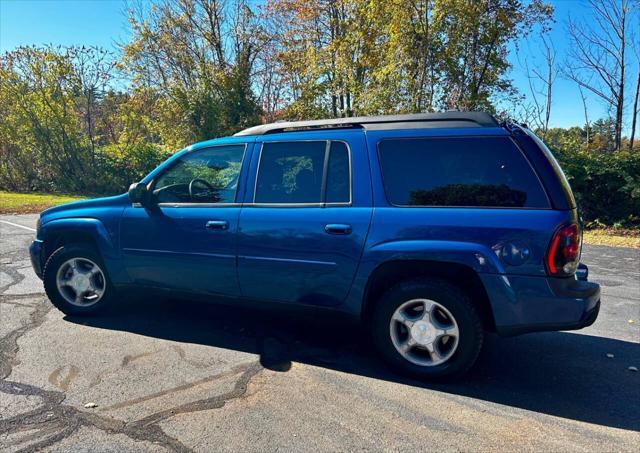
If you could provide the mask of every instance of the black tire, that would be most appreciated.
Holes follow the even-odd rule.
[[[46,262],[43,273],[43,278],[45,291],[48,297],[55,307],[67,315],[82,316],[86,316],[96,314],[104,311],[107,307],[111,305],[115,296],[113,286],[111,283],[105,267],[101,258],[94,248],[87,244],[70,244],[62,247],[53,252],[49,257]],[[82,258],[90,260],[98,266],[104,276],[104,292],[98,301],[92,305],[84,306],[80,306],[74,305],[67,301],[58,288],[56,281],[58,271],[63,264],[73,258]]]
[[[386,291],[376,305],[370,325],[373,342],[386,363],[395,370],[407,375],[423,379],[441,380],[445,378],[455,378],[461,376],[470,369],[478,357],[484,340],[484,331],[481,319],[468,294],[452,284],[444,280],[432,278],[419,278],[401,282]],[[457,347],[450,358],[442,364],[429,366],[415,364],[403,357],[393,344],[390,332],[390,322],[394,313],[403,303],[413,299],[430,299],[444,306],[454,317],[459,329],[459,335]]]

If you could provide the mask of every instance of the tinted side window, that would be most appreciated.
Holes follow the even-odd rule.
[[[299,141],[297,142],[268,142],[263,144],[260,159],[254,201],[256,203],[300,204],[305,203],[321,203],[325,202],[338,203],[350,201],[350,176],[348,151],[345,143],[333,142],[327,151],[327,141]]]
[[[326,203],[348,203],[350,200],[350,171],[349,156],[347,146],[342,142],[331,142],[330,153],[328,164],[326,188]]]
[[[306,142],[293,142],[263,143],[258,172],[255,199],[255,203],[320,203],[326,141]]]
[[[506,137],[462,137],[456,138],[404,139],[382,140],[379,145],[379,153],[387,199],[394,205],[443,206],[520,207],[548,208],[549,204],[541,184],[520,150]]]
[[[230,203],[234,202],[244,153],[245,145],[232,145],[228,146],[219,146],[187,153],[159,177],[154,185],[153,193],[158,202],[179,203]]]

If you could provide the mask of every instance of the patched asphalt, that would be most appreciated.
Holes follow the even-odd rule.
[[[255,451],[454,450],[637,451],[640,440],[640,372],[629,371],[629,367],[640,367],[640,250],[585,245],[582,259],[590,266],[590,278],[603,286],[601,315],[593,326],[579,331],[539,333],[510,338],[489,337],[477,365],[465,379],[451,384],[433,384],[405,379],[387,370],[376,358],[364,334],[354,325],[329,315],[285,310],[274,313],[253,308],[164,299],[142,295],[121,300],[117,311],[95,318],[69,318],[51,306],[30,266],[27,248],[34,235],[36,216],[0,216],[0,451]]]

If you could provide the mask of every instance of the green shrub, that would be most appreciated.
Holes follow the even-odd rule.
[[[594,224],[616,225],[623,227],[640,227],[640,153],[626,151],[606,152],[596,152],[577,149],[556,149],[552,150],[560,163],[569,180],[583,217],[587,225]]]
[[[109,145],[99,148],[98,159],[98,173],[95,186],[96,193],[103,194],[115,194],[125,192],[131,183],[139,181],[152,170],[171,155],[167,152],[162,150],[158,145],[145,143],[127,146]]]

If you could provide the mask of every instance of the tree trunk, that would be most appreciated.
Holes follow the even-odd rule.
[[[637,119],[638,109],[638,103],[640,92],[640,64],[638,70],[638,74],[636,84],[632,114],[632,118],[631,133],[629,144],[629,150],[632,151],[633,149]]]
[[[615,150],[620,150],[621,146],[622,138],[623,116],[624,98],[624,85],[623,82],[620,86],[620,94],[617,100],[616,105],[615,135]]]
[[[626,42],[626,34],[625,30],[626,20],[626,15],[623,14],[620,22],[620,71],[619,88],[616,109],[616,128],[615,149],[620,151],[621,147],[624,109],[625,91],[625,74],[626,64],[625,60]],[[624,13],[624,3],[621,6]]]
[[[587,107],[586,98],[580,85],[578,85],[579,90],[583,105],[585,119],[586,145],[588,146],[590,142],[590,126]]]
[[[554,58],[551,53],[551,50],[549,46],[545,44],[546,48],[547,75],[547,80],[546,85],[547,89],[546,96],[545,122],[544,127],[544,132],[546,136],[549,126],[551,111],[552,97],[553,91],[554,73],[553,75],[554,67]]]

